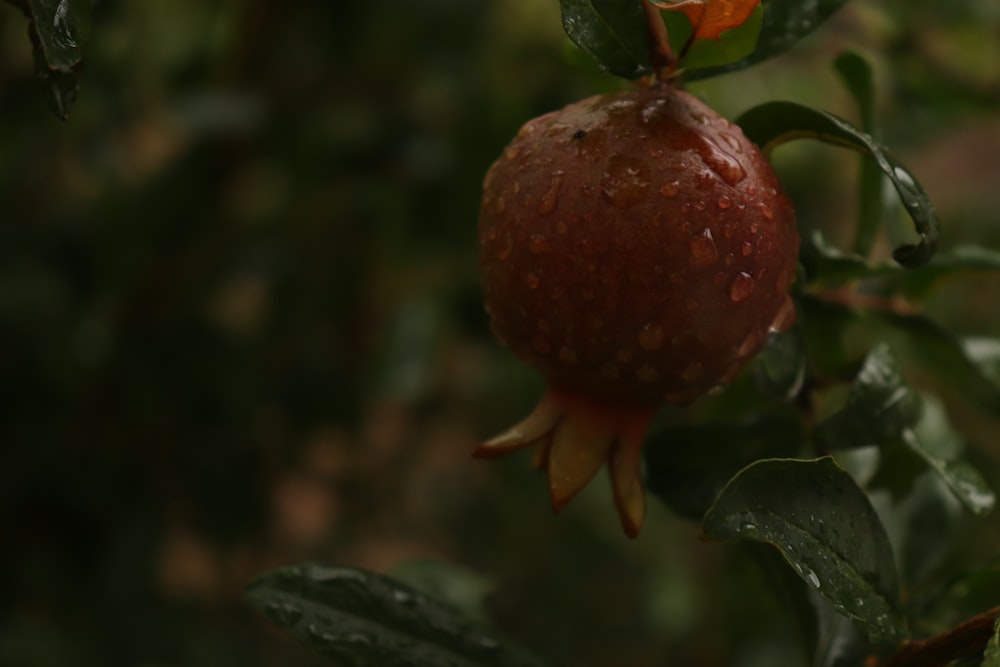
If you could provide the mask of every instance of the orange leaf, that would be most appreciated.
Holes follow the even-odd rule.
[[[762,0],[680,0],[676,2],[653,2],[656,7],[665,11],[681,11],[686,15],[693,27],[693,39],[717,39],[725,31],[739,26],[746,22],[756,8]]]

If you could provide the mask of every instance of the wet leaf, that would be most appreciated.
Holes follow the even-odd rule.
[[[768,418],[739,423],[714,422],[696,425],[672,427],[659,432],[648,439],[643,450],[646,462],[647,488],[676,513],[686,518],[700,520],[715,501],[719,493],[734,474],[757,459],[768,457],[791,456],[799,452],[803,442],[802,425],[796,417],[773,416]]]
[[[995,505],[995,494],[980,473],[969,463],[961,458],[965,445],[961,438],[948,423],[944,408],[932,397],[925,397],[923,415],[913,429],[908,429],[903,436],[904,443],[924,460],[941,478],[952,492],[971,513],[978,515],[990,514]]]
[[[745,68],[780,54],[786,51],[814,30],[844,4],[847,0],[817,0],[810,2],[801,2],[801,0],[762,0],[763,11],[762,24],[755,50],[745,57],[735,62],[717,67],[696,70],[689,73],[686,78],[691,81]]]
[[[667,0],[653,3],[657,7],[666,12],[680,12],[684,14],[693,28],[692,38],[698,40],[718,40],[725,32],[743,25],[760,6],[761,0],[685,0],[673,1]]]
[[[921,404],[919,397],[904,383],[888,345],[880,344],[873,349],[865,360],[852,386],[845,406],[821,422],[814,432],[815,439],[828,449],[849,449],[883,444],[901,437],[919,419]]]
[[[772,332],[764,348],[754,360],[754,379],[759,390],[766,395],[784,401],[789,401],[799,394],[805,378],[806,359],[800,333],[797,328],[783,332]]]
[[[767,153],[780,144],[796,139],[810,138],[853,149],[871,158],[892,183],[913,224],[913,230],[900,229],[892,225],[886,225],[889,239],[893,246],[893,259],[909,269],[927,264],[936,250],[939,234],[937,214],[916,178],[883,147],[868,135],[837,116],[799,104],[779,101],[762,104],[745,112],[737,121],[746,135]]]
[[[390,667],[408,667],[416,664],[428,667],[538,667],[540,663],[520,650],[501,642],[495,634],[472,621],[451,607],[390,578],[355,568],[309,564],[300,564],[267,572],[253,581],[246,590],[245,599],[273,622],[289,632],[304,644],[346,665]]]
[[[773,545],[804,581],[829,600],[839,613],[851,619],[873,644],[886,646],[896,643],[907,635],[899,610],[899,590],[892,549],[885,531],[867,497],[850,476],[829,457],[815,460],[772,459],[759,461],[744,469],[732,479],[705,517],[703,527],[707,537],[722,540],[750,540]]]
[[[30,21],[29,33],[34,49],[36,74],[48,85],[53,110],[64,119],[68,118],[71,106],[75,102],[78,90],[78,77],[83,58],[83,46],[89,30],[90,0],[7,0],[23,10]]]
[[[572,41],[584,51],[591,55],[603,68],[616,75],[630,79],[635,79],[651,71],[649,48],[648,23],[640,1],[626,2],[619,0],[560,0],[563,28]]]

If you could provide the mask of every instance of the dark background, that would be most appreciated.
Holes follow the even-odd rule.
[[[633,543],[621,536],[603,478],[553,520],[543,484],[523,455],[489,465],[469,459],[476,442],[523,415],[541,392],[541,381],[492,341],[481,307],[475,256],[481,175],[520,125],[532,116],[621,83],[603,75],[564,39],[556,0],[374,0],[363,2],[240,0],[98,0],[77,106],[65,124],[50,113],[33,69],[25,19],[12,5],[0,4],[0,664],[14,666],[123,665],[148,666],[311,665],[320,663],[244,606],[238,596],[251,577],[272,566],[311,559],[452,582],[461,596],[489,589],[484,605],[500,627],[556,666],[757,665],[795,664],[791,625],[766,583],[737,549],[697,541],[698,530],[654,502],[643,535]],[[763,100],[789,98],[855,118],[851,102],[829,65],[842,48],[860,47],[876,64],[885,140],[922,180],[944,221],[944,245],[1000,242],[1000,12],[994,0],[856,0],[786,57],[691,87],[729,118]],[[799,211],[803,233],[817,227],[844,244],[853,225],[856,159],[828,147],[802,141],[778,153],[778,168]],[[965,334],[1000,335],[1000,282],[992,275],[946,286],[928,305],[938,319]],[[972,520],[954,540],[956,554],[996,547],[996,521]],[[960,423],[987,466],[1000,457],[995,423]]]

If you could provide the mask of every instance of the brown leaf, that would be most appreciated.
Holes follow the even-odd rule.
[[[721,33],[744,24],[762,0],[680,0],[675,2],[660,1],[652,3],[658,8],[665,11],[681,11],[687,16],[693,27],[693,39],[718,39]]]

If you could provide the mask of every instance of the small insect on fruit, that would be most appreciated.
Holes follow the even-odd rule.
[[[616,503],[627,535],[637,535],[645,513],[645,497],[640,475],[640,449],[651,419],[662,402],[685,403],[733,379],[764,344],[770,331],[788,328],[794,320],[794,306],[787,293],[795,275],[799,239],[793,211],[770,165],[741,131],[687,92],[662,83],[613,95],[592,97],[527,122],[486,174],[479,221],[480,258],[486,306],[496,338],[545,376],[548,388],[535,410],[522,422],[476,448],[475,456],[489,458],[534,444],[536,465],[547,471],[552,502],[558,511],[608,462]]]

